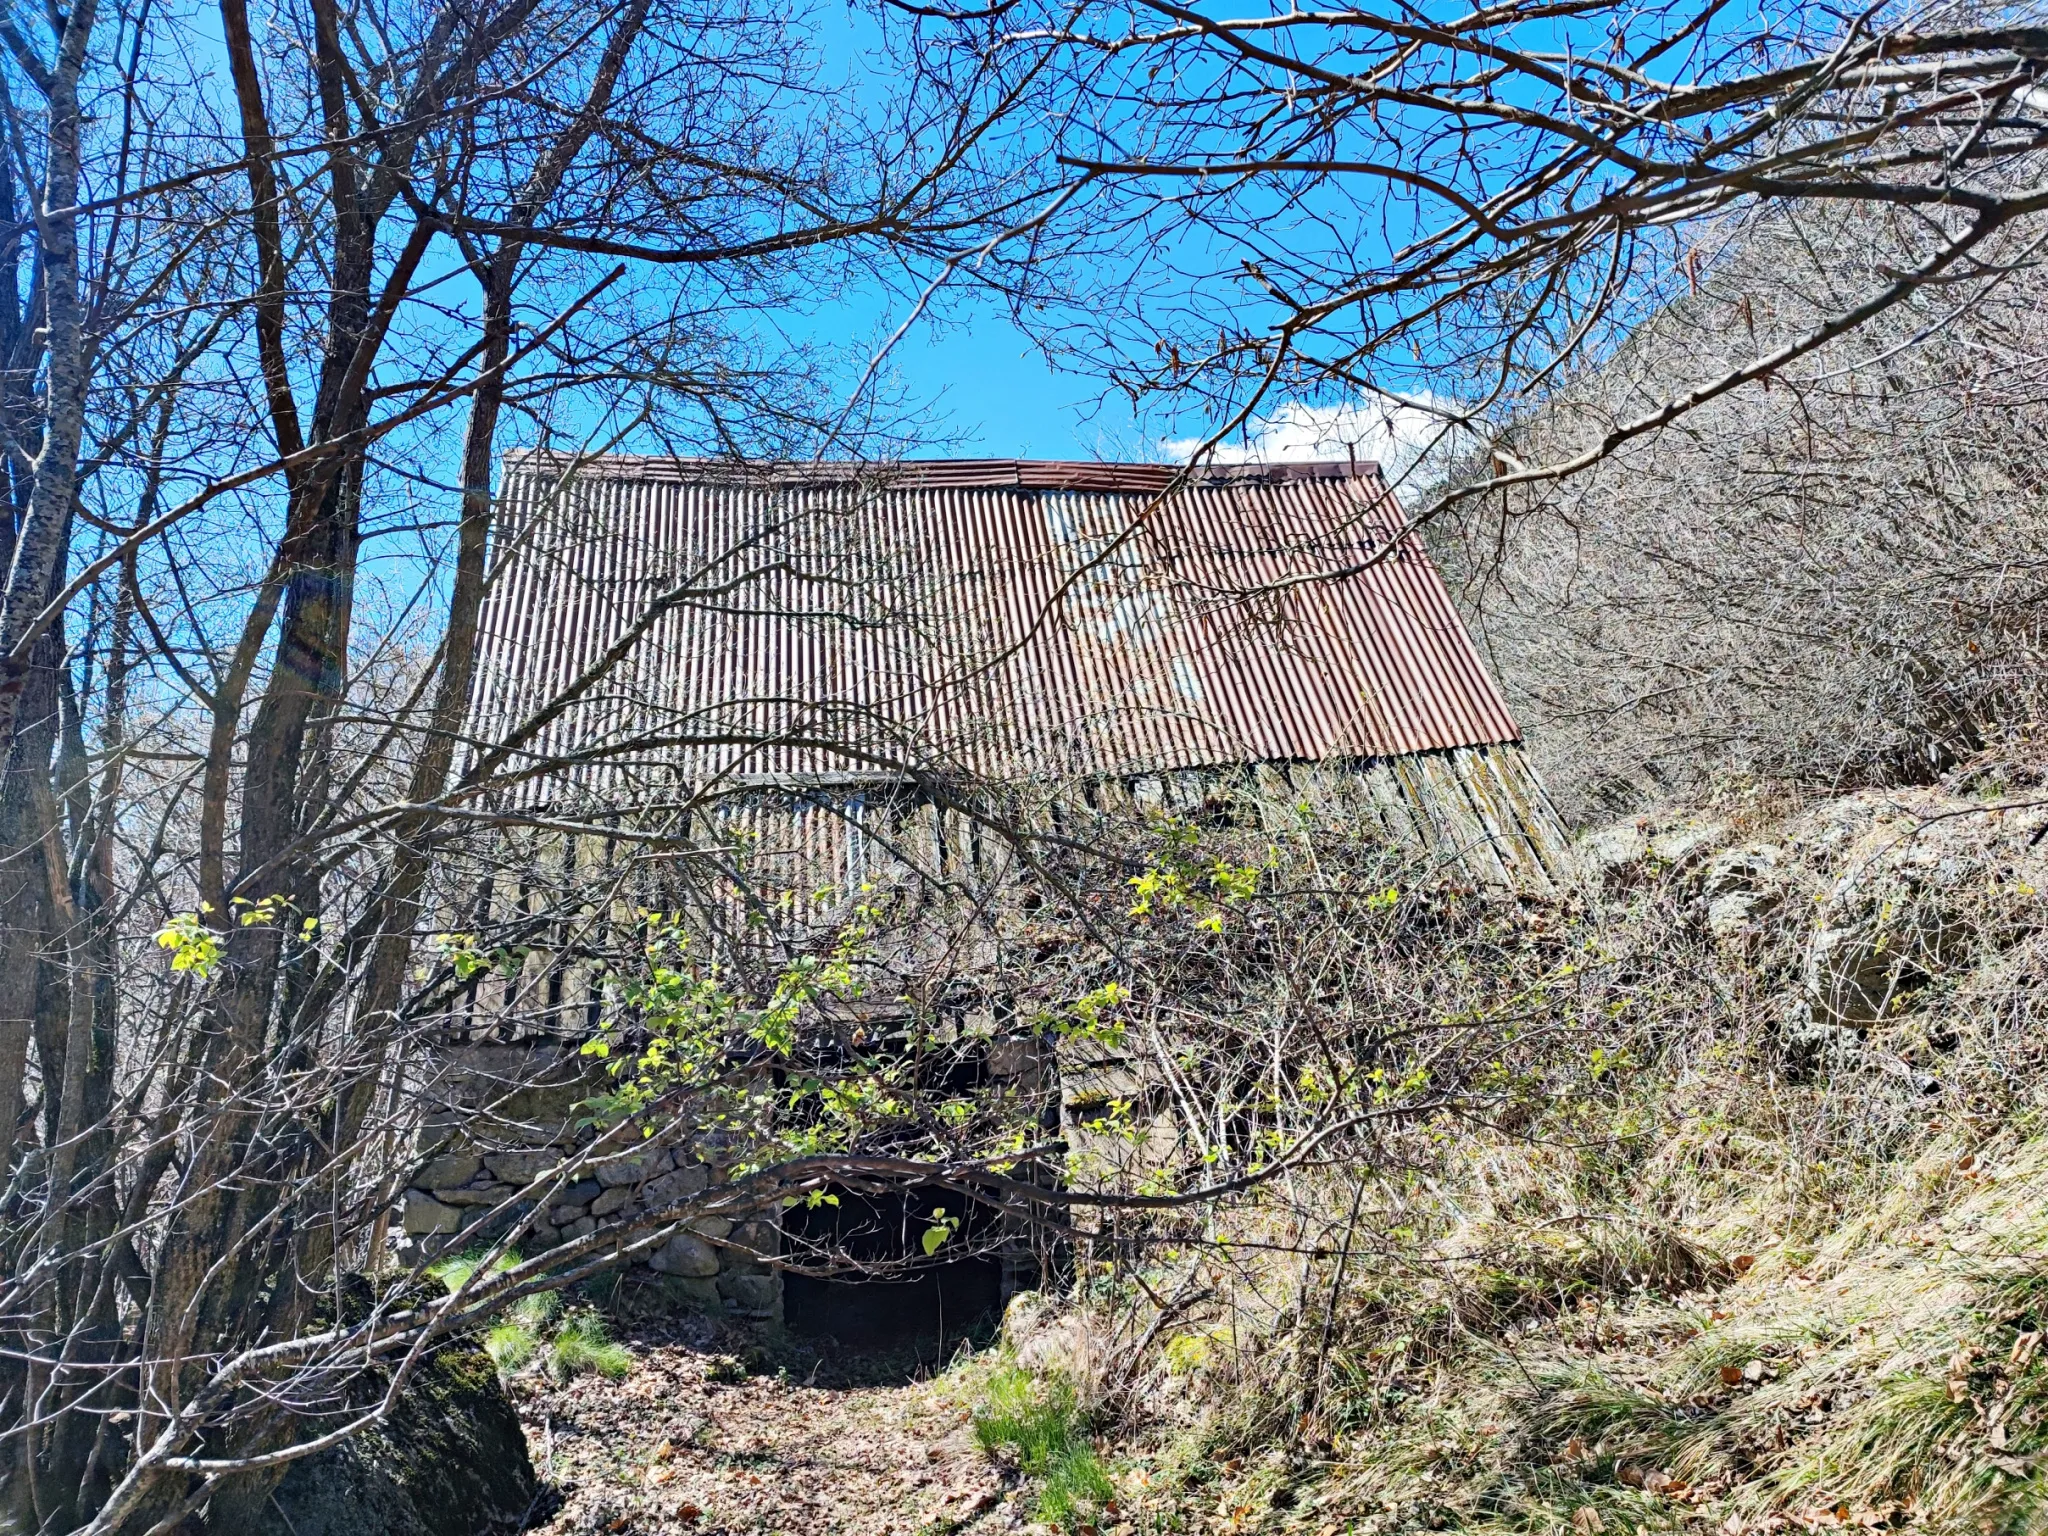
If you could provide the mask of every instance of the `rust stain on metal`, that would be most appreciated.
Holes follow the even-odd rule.
[[[561,754],[666,764],[694,782],[887,777],[909,769],[1015,776],[1131,775],[1249,763],[1375,758],[1515,742],[1519,734],[1419,541],[1409,534],[1376,466],[1316,463],[1186,471],[1173,465],[944,460],[877,467],[742,465],[616,456],[581,461],[530,455],[507,459],[473,727],[487,741],[518,736],[525,761]],[[581,682],[572,706],[536,726],[536,712]],[[619,661],[596,677],[601,658],[623,646]]]

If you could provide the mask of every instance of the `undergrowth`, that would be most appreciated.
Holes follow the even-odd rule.
[[[545,1290],[519,1298],[485,1333],[484,1348],[503,1374],[512,1376],[539,1358],[558,1381],[588,1372],[618,1380],[630,1372],[633,1360],[630,1350],[612,1339],[609,1324],[603,1313],[588,1305],[566,1309],[559,1293]],[[430,1265],[428,1272],[452,1293],[470,1279],[484,1260],[481,1251],[447,1256]],[[519,1262],[516,1253],[500,1256],[493,1270],[504,1270]]]
[[[1893,1528],[1967,1536],[2043,1536],[2048,1523],[2048,1123],[2031,1113],[1933,1135],[1869,1201],[1902,1217],[1897,1226],[1873,1225],[1867,1208],[1816,1240],[1766,1241],[1768,1224],[1722,1234],[1754,1245],[1681,1281],[1644,1269],[1599,1288],[1558,1285],[1558,1252],[1540,1246],[1527,1270],[1497,1249],[1483,1266],[1388,1264],[1341,1295],[1326,1363],[1312,1358],[1325,1339],[1321,1317],[1188,1325],[1167,1343],[1121,1433],[1153,1485],[1131,1501],[1135,1531],[1482,1532],[1581,1536]],[[1504,1272],[1527,1282],[1512,1293],[1550,1296],[1547,1307],[1493,1305]],[[1311,1371],[1326,1385],[1317,1395],[1302,1390]]]
[[[1072,1304],[1119,1383],[1098,1424],[1117,1454],[1120,1518],[1134,1533],[1292,1531],[1318,1536],[1458,1530],[1496,1536],[1752,1536],[1845,1529],[1908,1529],[1940,1536],[2048,1536],[2048,908],[2035,827],[1930,797],[1919,810],[1869,809],[1780,829],[1746,934],[1708,936],[1706,860],[1644,867],[1590,906],[1493,915],[1506,954],[1520,922],[1537,944],[1586,961],[1496,1016],[1522,1042],[1549,1028],[1556,1047],[1506,1066],[1487,1112],[1450,1114],[1387,1135],[1358,1158],[1308,1166],[1216,1215],[1206,1230],[1122,1227],[1118,1246],[1085,1267]],[[1866,969],[1910,941],[1929,980],[1870,1026],[1831,1023],[1807,978],[1809,935],[1825,925],[1876,932]],[[1418,942],[1417,961],[1447,969],[1441,948]]]
[[[973,1414],[973,1429],[983,1450],[992,1456],[1009,1455],[1038,1485],[1038,1518],[1060,1530],[1077,1530],[1114,1501],[1115,1487],[1097,1457],[1074,1386],[1055,1375],[1036,1375],[1009,1363],[994,1368],[982,1383],[980,1401]]]
[[[628,1374],[632,1366],[632,1353],[611,1338],[609,1325],[603,1314],[595,1309],[585,1307],[572,1310],[555,1330],[549,1349],[549,1370],[560,1380],[588,1371],[610,1379],[619,1379]]]

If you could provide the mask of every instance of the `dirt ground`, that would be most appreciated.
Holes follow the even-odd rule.
[[[946,1536],[1016,1531],[1028,1520],[1029,1502],[975,1443],[965,1404],[949,1394],[942,1377],[906,1358],[845,1355],[788,1340],[771,1343],[717,1318],[682,1316],[621,1328],[617,1335],[636,1357],[632,1373],[616,1382],[588,1374],[559,1385],[532,1371],[512,1383],[535,1467],[557,1505],[536,1530],[557,1536],[604,1532],[643,1536]]]

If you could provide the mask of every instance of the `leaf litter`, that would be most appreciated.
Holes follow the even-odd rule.
[[[1033,1505],[1017,1481],[980,1451],[965,1398],[911,1360],[839,1353],[784,1340],[766,1342],[724,1319],[688,1314],[620,1326],[619,1337],[633,1355],[633,1369],[616,1381],[590,1373],[559,1383],[537,1370],[521,1371],[509,1383],[553,1510],[534,1530],[549,1536],[984,1536],[1023,1529]]]

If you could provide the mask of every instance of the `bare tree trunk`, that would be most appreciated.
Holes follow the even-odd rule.
[[[84,434],[88,349],[79,265],[78,224],[82,120],[78,86],[96,13],[96,0],[82,0],[65,21],[56,63],[43,82],[47,105],[47,160],[39,207],[33,210],[40,246],[47,404],[26,517],[14,547],[4,594],[0,594],[0,744],[12,742],[30,667],[28,640],[51,591],[68,538],[76,495],[79,453]]]

